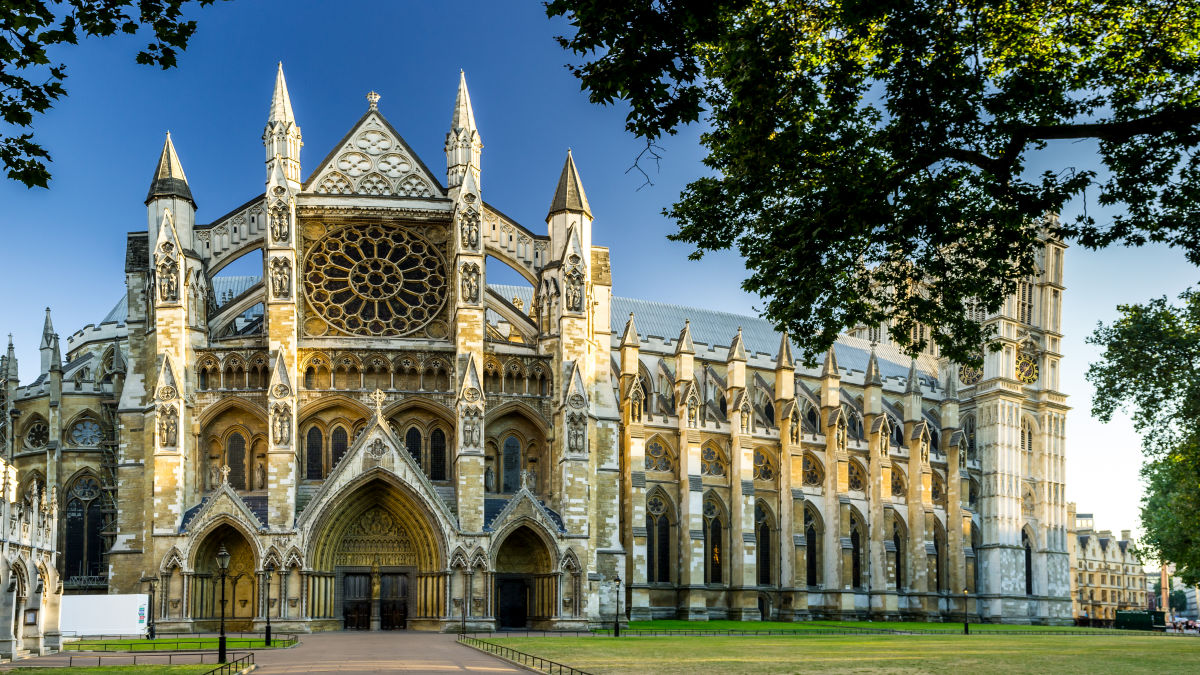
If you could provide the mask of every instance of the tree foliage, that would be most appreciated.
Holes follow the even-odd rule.
[[[1200,512],[1200,430],[1195,425],[1200,416],[1200,295],[1190,290],[1181,295],[1177,306],[1164,297],[1140,304],[1118,306],[1119,316],[1111,325],[1100,324],[1088,341],[1103,348],[1100,359],[1089,367],[1087,377],[1097,390],[1092,403],[1092,414],[1106,423],[1119,409],[1129,412],[1136,430],[1142,434],[1148,460],[1141,471],[1145,486],[1141,509],[1144,534],[1137,548],[1144,557],[1175,562],[1178,574],[1189,586],[1200,582],[1200,530],[1197,526],[1197,516]]]
[[[32,130],[36,115],[42,114],[67,93],[64,84],[68,74],[65,64],[52,62],[50,50],[63,45],[76,45],[81,37],[108,37],[118,33],[133,34],[148,28],[153,38],[136,56],[136,62],[168,69],[176,65],[177,52],[185,49],[196,28],[196,21],[183,18],[183,10],[189,5],[211,5],[216,0],[0,0],[0,122],[0,160],[8,177],[31,187],[46,187],[50,178],[48,167],[50,155],[36,140]]]
[[[996,311],[1019,279],[1038,271],[1039,236],[1047,232],[1092,247],[1153,241],[1183,247],[1192,262],[1200,262],[1200,153],[1200,4],[1195,0],[890,0],[550,0],[547,13],[566,18],[575,31],[558,42],[583,62],[569,66],[594,103],[628,103],[627,130],[653,143],[692,121],[707,123],[702,139],[712,174],[690,183],[666,214],[679,223],[673,239],[695,245],[693,256],[737,246],[750,272],[742,287],[765,298],[765,317],[794,334],[810,362],[849,327],[886,323],[893,339],[915,351],[925,347],[921,324],[949,357],[972,362],[989,334],[963,311],[966,304]],[[1032,176],[1026,169],[1032,157],[1060,139],[1094,139],[1107,176],[1067,166]],[[1086,213],[1068,223],[1045,218],[1085,192],[1102,205],[1122,207],[1123,212],[1102,224]]]

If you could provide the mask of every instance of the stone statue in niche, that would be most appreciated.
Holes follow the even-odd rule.
[[[159,428],[161,447],[172,447],[177,444],[178,430],[178,423],[177,414],[174,408],[170,406],[163,406],[159,412]]]
[[[265,462],[258,462],[256,468],[256,484],[258,489],[265,490],[267,486],[267,474]]]
[[[278,257],[272,260],[271,267],[271,278],[272,290],[275,297],[280,298],[288,298],[290,295],[290,284],[291,268],[290,263],[286,258]]]
[[[461,233],[462,240],[464,247],[473,250],[477,250],[479,243],[479,221],[478,216],[473,213],[468,213],[462,218]]]
[[[290,441],[290,408],[285,404],[277,404],[274,409],[273,422],[273,427],[276,445],[287,445]]]
[[[687,404],[688,427],[697,428],[699,421],[699,400],[693,397],[688,399]]]
[[[270,215],[271,223],[270,227],[274,242],[279,243],[285,243],[288,239],[289,234],[288,211],[287,207],[283,203],[278,203],[273,208]]]
[[[568,449],[572,452],[583,452],[584,448],[584,441],[585,433],[582,415],[576,414],[572,414],[568,420]]]
[[[475,303],[479,302],[479,268],[477,264],[473,263],[468,263],[462,267],[462,298],[464,302]]]
[[[489,466],[485,470],[484,478],[485,480],[485,490],[490,493],[495,491],[495,474],[493,468]]]
[[[577,270],[568,275],[566,281],[565,298],[567,310],[574,312],[582,312],[582,294],[583,281],[582,276]]]
[[[220,485],[221,479],[221,467],[219,459],[213,458],[210,463],[208,475],[209,481],[209,489],[215,489]]]
[[[159,297],[160,301],[173,302],[178,300],[178,265],[173,256],[173,245],[164,242],[161,250],[160,259],[156,267]]]

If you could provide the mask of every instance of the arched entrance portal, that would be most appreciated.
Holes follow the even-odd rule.
[[[310,575],[309,601],[314,619],[325,619],[324,629],[389,630],[408,628],[436,628],[445,617],[447,571],[445,571],[443,536],[436,528],[434,519],[408,488],[397,482],[377,477],[362,484],[347,497],[331,504],[330,513],[317,522],[314,530],[321,533],[314,541],[311,558],[313,571]]]
[[[217,562],[217,554],[222,545],[230,555],[230,561],[224,580],[224,586],[226,629],[234,631],[253,631],[253,620],[256,614],[258,593],[257,558],[254,550],[241,531],[228,524],[221,524],[211,531],[197,548],[192,564],[193,569],[191,594],[192,604],[192,616],[204,623],[205,628],[215,629],[221,615],[222,580]]]
[[[550,618],[555,614],[554,605],[557,592],[557,576],[553,572],[554,567],[551,553],[542,539],[528,526],[523,525],[509,533],[497,551],[495,566],[495,582],[496,614],[500,628],[525,628],[533,621]]]

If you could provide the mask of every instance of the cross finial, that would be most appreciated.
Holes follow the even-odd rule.
[[[369,110],[373,111],[377,110],[377,104],[380,99],[380,95],[374,91],[370,91],[366,96],[369,104]]]
[[[387,397],[378,387],[376,390],[369,395],[369,397],[375,404],[375,414],[377,418],[381,419],[383,418],[382,411],[382,406]]]
[[[228,480],[229,474],[231,470],[228,465],[223,465],[220,470],[222,477],[222,484],[228,484]]]

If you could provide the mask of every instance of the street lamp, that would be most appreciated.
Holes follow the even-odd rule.
[[[619,620],[621,607],[621,580],[618,573],[618,575],[614,576],[614,581],[616,601],[616,607],[614,615],[614,637],[620,637],[620,624]]]
[[[272,562],[268,562],[265,569],[266,573],[266,613],[265,644],[266,647],[271,647],[271,626],[270,622],[271,604],[271,577],[276,569]]]
[[[153,640],[156,638],[156,630],[154,621],[155,617],[155,593],[157,580],[153,577],[145,577],[140,581],[147,582],[149,589],[149,613],[147,629],[148,639]]]
[[[968,589],[964,588],[963,593],[964,600],[963,611],[963,621],[964,635],[969,635],[969,625],[968,602]]]
[[[219,637],[218,652],[219,650],[218,658],[220,663],[225,663],[227,654],[226,645],[225,622],[225,608],[226,604],[225,591],[225,581],[231,556],[222,543],[216,555],[216,561],[220,572],[221,588],[221,607]]]

